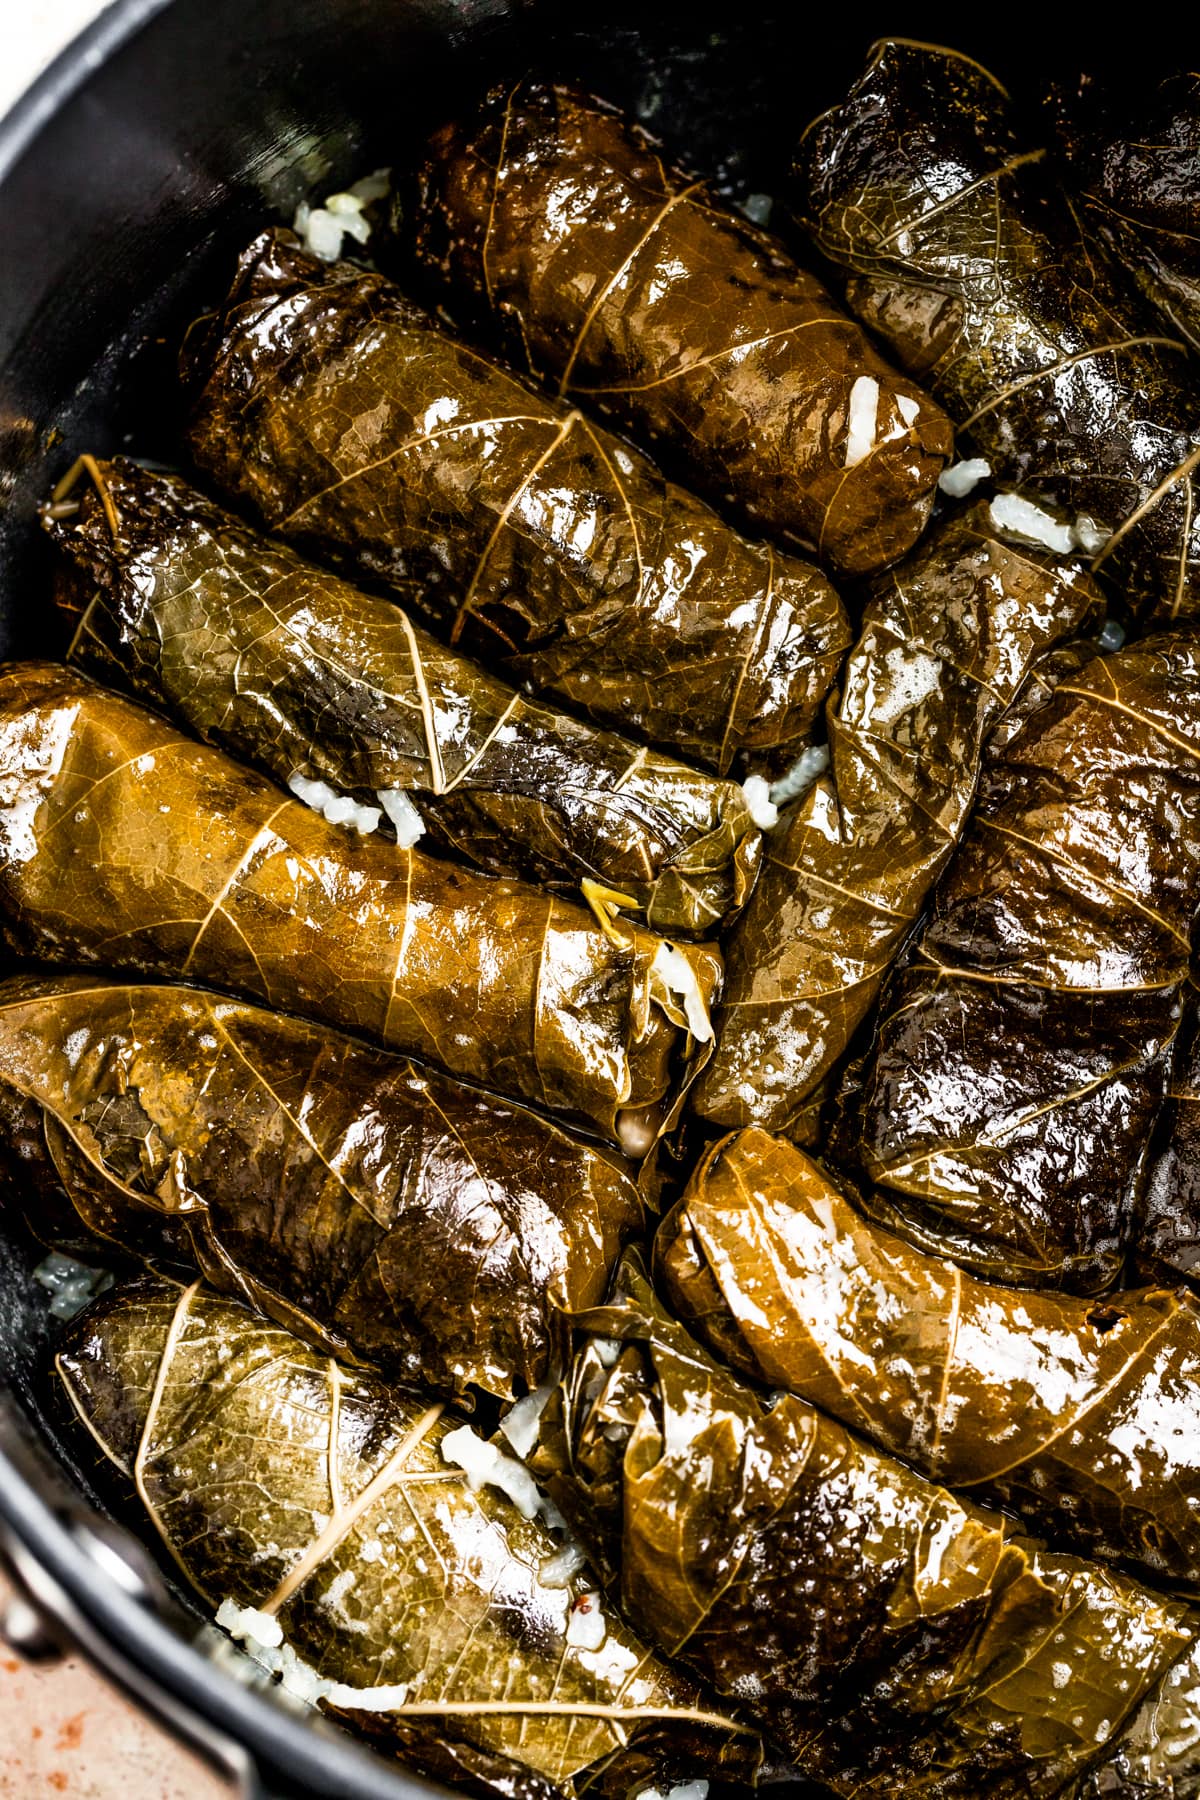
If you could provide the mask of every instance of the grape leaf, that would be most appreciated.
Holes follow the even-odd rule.
[[[632,1181],[609,1152],[577,1142],[540,1117],[322,1027],[186,986],[132,986],[77,977],[0,983],[0,1109],[12,1175],[38,1191],[28,1217],[38,1237],[72,1249],[84,1229],[131,1255],[174,1254],[314,1344],[449,1393],[473,1385],[508,1398],[547,1379],[563,1334],[560,1311],[599,1302],[622,1244],[641,1229],[642,1205]]]
[[[1193,980],[1185,989],[1182,1024],[1176,1038],[1173,1057],[1147,1179],[1138,1200],[1132,1246],[1136,1263],[1147,1279],[1183,1281],[1200,1288],[1200,996]]]
[[[804,743],[849,637],[845,613],[825,577],[809,563],[742,537],[620,440],[455,339],[378,275],[314,260],[286,232],[261,236],[243,255],[232,292],[215,326],[192,334],[188,373],[198,390],[189,443],[198,466],[228,494],[251,506],[271,528],[387,585],[407,610],[514,682],[553,696],[587,717],[725,771],[739,750],[783,758]]]
[[[1187,1297],[1153,1289],[1124,1291],[1103,1301],[990,1286],[863,1219],[821,1167],[787,1142],[752,1127],[724,1140],[707,1154],[657,1238],[655,1262],[669,1300],[712,1349],[770,1387],[784,1387],[852,1426],[932,1479],[1021,1513],[1033,1529],[1107,1559],[1135,1564],[1174,1587],[1200,1588],[1200,1309]]]
[[[1070,98],[1061,95],[1058,146],[1068,155],[1068,177],[1087,224],[1095,228],[1117,265],[1133,273],[1143,294],[1160,313],[1166,332],[1186,338],[1193,349],[1200,349],[1200,76],[1190,71],[1171,75],[1128,117],[1128,89],[1110,97],[1107,116],[1094,89]]]
[[[1046,170],[1042,150],[1021,139],[1004,89],[973,60],[929,45],[893,39],[879,43],[846,100],[813,123],[800,144],[795,171],[799,209],[821,252],[849,273],[847,302],[911,372],[926,383],[997,477],[1054,500],[1086,522],[1082,535],[1135,610],[1160,620],[1200,613],[1200,523],[1194,502],[1200,439],[1183,342],[1144,314],[1137,295],[1106,262]]]
[[[529,887],[484,876],[371,837],[356,840],[222,753],[186,738],[159,717],[57,665],[27,664],[0,671],[0,910],[10,944],[44,960],[199,981],[361,1034],[477,1083],[588,1123],[611,1137],[630,1119],[642,1151],[675,1104],[689,1068],[708,1048],[689,1036],[684,987],[693,975],[693,1024],[719,981],[719,957],[705,946],[685,946],[664,966],[664,941],[636,926],[605,935],[586,911]]]
[[[828,718],[831,764],[769,838],[757,890],[726,942],[726,988],[717,1018],[718,1046],[697,1090],[695,1104],[705,1118],[727,1125],[752,1123],[796,1132],[810,1097],[834,1070],[952,851],[972,803],[985,739],[1046,649],[1096,619],[1099,596],[1077,566],[1001,541],[983,504],[946,523],[913,557],[876,581]]]
[[[227,1600],[277,1620],[285,1645],[335,1688],[324,1704],[398,1751],[427,1737],[525,1766],[571,1795],[605,1772],[639,1777],[754,1769],[756,1737],[648,1650],[608,1607],[598,1645],[580,1644],[571,1617],[599,1604],[583,1571],[554,1586],[542,1573],[561,1547],[547,1527],[490,1486],[476,1492],[441,1450],[455,1417],[363,1372],[344,1371],[231,1300],[155,1281],[116,1291],[72,1326],[56,1363],[66,1391],[93,1438],[134,1487],[163,1545],[214,1609]]]
[[[293,774],[323,781],[378,810],[380,792],[410,792],[435,841],[494,873],[570,888],[586,880],[625,895],[655,929],[703,934],[746,900],[762,848],[741,790],[522,695],[430,637],[392,604],[369,596],[249,529],[181,481],[118,459],[94,464],[104,494],[88,493],[76,518],[52,517],[51,531],[74,564],[82,611],[69,661],[179,717],[196,734],[287,783]]]
[[[599,406],[668,458],[681,477],[721,504],[733,503],[755,523],[815,545],[822,559],[843,573],[870,573],[901,555],[916,541],[928,518],[937,477],[953,443],[949,421],[918,387],[895,373],[814,278],[796,266],[780,243],[725,206],[703,184],[667,164],[658,145],[611,109],[571,89],[528,80],[490,94],[479,113],[436,134],[421,170],[409,234],[423,268],[446,283],[448,297],[498,326],[510,350],[567,394]]]
[[[873,1217],[988,1278],[1097,1290],[1114,1280],[1122,1266],[1188,974],[1192,930],[1200,903],[1200,648],[1191,638],[1163,636],[1093,661],[1065,681],[993,763],[972,824],[935,896],[930,919],[891,978],[862,1072],[848,1081],[835,1155],[872,1185],[864,1199]]]
[[[578,1317],[575,1354],[556,1400],[546,1410],[534,1464],[593,1547],[632,1624],[722,1694],[741,1701],[806,1773],[821,1778],[839,1795],[899,1797],[914,1790],[934,1800],[1023,1800],[1052,1795],[1096,1759],[1154,1682],[1187,1650],[1196,1624],[1187,1607],[1079,1558],[1053,1554],[1018,1538],[1010,1520],[954,1497],[794,1396],[753,1389],[719,1366],[657,1300],[635,1250],[624,1253],[608,1304]]]
[[[1196,1800],[1200,1793],[1200,1644],[1165,1674],[1161,1682],[1152,1690],[1114,1747],[1113,1752],[1086,1780],[1071,1790],[1070,1800]]]

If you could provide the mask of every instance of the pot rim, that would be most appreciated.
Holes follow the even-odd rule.
[[[295,1711],[217,1667],[184,1633],[189,1622],[130,1533],[92,1513],[38,1440],[32,1440],[19,1408],[0,1391],[0,1560],[15,1579],[17,1596],[31,1607],[50,1640],[83,1653],[126,1695],[211,1762],[246,1800],[266,1794],[259,1769],[329,1800],[432,1800],[453,1791],[415,1774],[389,1769],[385,1761],[297,1707]]]
[[[186,1634],[191,1622],[152,1568],[140,1579],[137,1537],[92,1512],[38,1435],[0,1369],[0,1562],[50,1642],[82,1653],[134,1702],[214,1764],[248,1800],[268,1793],[261,1781],[278,1777],[297,1790],[332,1800],[442,1800],[455,1790],[388,1762],[307,1709],[295,1710],[221,1669]],[[57,117],[174,0],[114,0],[61,50],[0,119],[0,191]],[[88,1555],[88,1544],[110,1547],[110,1557]]]
[[[101,13],[77,34],[55,56],[0,118],[0,184],[33,146],[41,132],[68,100],[143,27],[171,4],[173,0],[111,0]]]

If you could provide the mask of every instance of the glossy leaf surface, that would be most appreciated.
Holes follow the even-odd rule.
[[[1115,1278],[1121,1267],[1188,971],[1192,928],[1200,902],[1200,645],[1184,636],[1155,638],[1093,662],[1067,680],[993,763],[970,829],[935,897],[930,919],[889,985],[858,1095],[850,1094],[839,1156],[862,1165],[872,1214],[918,1243],[993,1279],[1096,1290]]]
[[[1045,705],[1064,680],[1078,676],[1101,651],[1096,638],[1086,638],[1072,641],[1045,651],[1034,662],[1015,700],[992,731],[985,746],[985,762],[997,758],[1033,715]]]
[[[675,1098],[693,1048],[683,1005],[663,968],[663,940],[632,926],[614,943],[584,910],[529,887],[484,876],[374,838],[354,838],[216,750],[186,738],[159,717],[59,666],[27,663],[0,672],[0,909],[11,945],[44,960],[199,981],[357,1033],[480,1084],[579,1119],[614,1137],[632,1114],[632,1148],[644,1150]],[[680,950],[703,1004],[719,982],[719,958],[705,946]]]
[[[656,1266],[671,1304],[716,1352],[773,1388],[784,1387],[858,1430],[932,1479],[1016,1511],[1041,1534],[1109,1559],[1136,1562],[1169,1585],[1200,1586],[1200,1309],[1184,1296],[1154,1289],[1123,1292],[1101,1302],[986,1284],[863,1219],[824,1170],[790,1143],[753,1128],[725,1139],[707,1154],[657,1238]]]
[[[554,1587],[541,1574],[560,1546],[539,1518],[527,1519],[505,1495],[488,1486],[476,1492],[440,1447],[459,1419],[367,1374],[340,1369],[230,1299],[154,1281],[118,1291],[72,1326],[58,1360],[59,1375],[82,1420],[118,1469],[131,1480],[158,1536],[211,1608],[228,1600],[276,1618],[287,1646],[338,1689],[331,1702],[344,1718],[390,1747],[420,1758],[422,1739],[445,1744],[469,1770],[508,1775],[498,1786],[511,1795],[522,1770],[570,1794],[606,1776],[620,1794],[654,1778],[754,1763],[755,1740],[652,1654],[609,1607],[599,1647],[579,1647],[569,1621],[593,1584],[583,1572]],[[362,1709],[345,1688],[366,1690]]]
[[[1200,1646],[1196,1646],[1171,1669],[1141,1705],[1109,1757],[1086,1780],[1071,1790],[1070,1800],[1196,1800],[1200,1793]]]
[[[368,596],[279,543],[260,537],[183,482],[119,459],[97,465],[119,532],[115,539],[99,495],[86,495],[78,521],[54,523],[53,533],[72,561],[84,611],[69,660],[179,717],[193,732],[286,783],[294,773],[325,782],[378,809],[380,791],[408,792],[435,840],[492,872],[571,888],[588,878],[630,896],[656,929],[707,933],[747,898],[762,845],[741,790],[521,695],[431,637],[384,600]]]
[[[957,1796],[969,1800],[1052,1795],[1097,1756],[1149,1687],[1189,1645],[1188,1610],[1078,1558],[1050,1554],[1014,1537],[1011,1522],[958,1500],[790,1394],[767,1396],[718,1366],[656,1299],[634,1252],[625,1253],[610,1302],[580,1318],[576,1352],[556,1405],[545,1414],[537,1466],[557,1475],[553,1492],[597,1543],[632,1623],[663,1648],[686,1659],[717,1691],[743,1700],[807,1773],[821,1777],[840,1796]]]
[[[1067,178],[1088,224],[1096,229],[1120,267],[1132,271],[1145,297],[1158,309],[1166,331],[1185,337],[1194,349],[1200,349],[1200,75],[1191,71],[1170,76],[1131,117],[1126,93],[1112,99],[1107,119],[1088,118],[1089,106],[1078,121],[1067,115],[1060,141],[1068,156]]]
[[[571,89],[528,81],[491,93],[480,114],[437,134],[423,169],[413,230],[417,255],[467,307],[493,316],[513,352],[565,394],[601,408],[667,455],[687,480],[722,504],[732,500],[758,523],[815,545],[822,560],[847,573],[869,573],[906,552],[927,522],[937,477],[953,445],[950,423],[922,391],[887,365],[858,327],[773,239],[723,204],[699,182],[667,164],[658,146],[613,110]],[[867,397],[862,428],[851,433],[854,388]]]
[[[725,771],[738,750],[783,757],[804,742],[849,638],[845,614],[827,579],[808,563],[742,537],[619,439],[454,338],[380,276],[309,257],[288,233],[275,231],[249,246],[218,325],[194,334],[189,356],[199,393],[189,443],[200,469],[277,530],[389,586],[407,610],[514,682],[553,695],[586,716]]]
[[[876,582],[828,718],[831,763],[768,839],[760,882],[747,910],[726,941],[726,994],[717,1018],[718,1046],[697,1093],[698,1110],[715,1122],[803,1130],[807,1102],[835,1068],[953,849],[973,799],[985,739],[1047,648],[1096,621],[1099,598],[1078,566],[1003,542],[994,532],[986,504],[948,522],[911,558]]]
[[[1200,1288],[1200,996],[1194,982],[1185,991],[1182,1026],[1178,1034],[1149,1175],[1139,1200],[1133,1246],[1136,1261],[1148,1278],[1185,1281]]]
[[[1005,90],[977,63],[948,51],[900,40],[880,42],[847,99],[808,128],[796,161],[797,205],[823,253],[850,273],[847,302],[906,367],[932,390],[997,477],[1054,500],[1091,523],[1089,542],[1134,609],[1162,620],[1200,612],[1200,526],[1194,494],[1200,435],[1183,343],[1160,327],[1104,261],[1047,173],[1041,148],[1019,136]]]
[[[50,1243],[86,1228],[132,1255],[172,1252],[318,1346],[374,1363],[387,1374],[452,1392],[471,1384],[507,1397],[543,1382],[563,1333],[558,1311],[600,1301],[621,1246],[642,1224],[642,1206],[631,1179],[606,1151],[576,1142],[541,1118],[322,1027],[192,988],[126,985],[78,978],[0,983],[0,1080],[10,1172],[19,1184],[37,1176],[44,1195],[57,1189],[60,1215],[45,1202],[28,1206],[31,1228]]]

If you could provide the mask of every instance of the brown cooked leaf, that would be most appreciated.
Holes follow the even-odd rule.
[[[1156,1138],[1156,1152],[1137,1206],[1133,1245],[1136,1262],[1149,1279],[1183,1280],[1200,1289],[1200,995],[1193,980],[1184,992],[1182,1027],[1176,1037],[1173,1061]]]
[[[132,1255],[174,1254],[314,1344],[376,1364],[385,1374],[453,1392],[471,1384],[508,1398],[547,1379],[563,1336],[561,1312],[599,1302],[622,1244],[642,1226],[642,1206],[630,1177],[606,1150],[579,1143],[533,1114],[322,1027],[193,988],[127,985],[77,977],[0,983],[0,1086],[10,1173],[23,1186],[35,1179],[41,1199],[27,1207],[31,1228],[46,1241],[62,1245],[86,1228]]]
[[[475,873],[371,837],[356,839],[218,751],[186,738],[160,718],[61,666],[25,663],[0,671],[0,909],[10,944],[43,960],[194,980],[349,1030],[484,1086],[568,1115],[643,1152],[669,1115],[704,1044],[690,1035],[681,987],[694,977],[691,1020],[702,1033],[704,1008],[720,980],[719,956],[706,946],[685,946],[671,957],[656,936],[634,926],[606,936],[587,912],[534,889]]]
[[[866,1202],[874,1218],[989,1279],[1097,1290],[1121,1270],[1178,1017],[1200,897],[1200,642],[1166,635],[1094,661],[1067,680],[993,763],[973,822],[934,900],[930,920],[891,979],[858,1091],[848,1090],[837,1155],[875,1185]]]
[[[990,1286],[863,1220],[821,1167],[790,1144],[754,1128],[725,1139],[705,1157],[656,1239],[656,1267],[669,1300],[715,1351],[770,1387],[786,1388],[863,1433],[934,1480],[1018,1512],[1037,1530],[1095,1555],[1139,1565],[1172,1586],[1200,1587],[1200,1309],[1188,1297],[1145,1288],[1098,1301]]]
[[[232,292],[215,326],[194,332],[186,358],[199,391],[188,442],[201,470],[276,530],[386,584],[409,611],[517,684],[554,696],[588,717],[725,771],[739,750],[783,760],[806,739],[849,638],[845,613],[823,574],[801,559],[743,538],[621,440],[456,339],[382,277],[344,264],[330,267],[303,252],[290,233],[262,235],[243,255]]]
[[[324,1704],[396,1752],[414,1739],[463,1746],[468,1764],[499,1755],[533,1770],[572,1796],[613,1763],[643,1776],[754,1771],[756,1738],[646,1649],[607,1606],[603,1643],[593,1650],[572,1642],[571,1615],[598,1602],[585,1571],[555,1585],[541,1573],[560,1547],[547,1527],[490,1486],[475,1492],[441,1447],[459,1419],[363,1372],[340,1369],[231,1300],[153,1280],[116,1291],[71,1327],[57,1365],[68,1395],[94,1439],[134,1486],[161,1541],[213,1609],[228,1600],[277,1619],[285,1645],[335,1688]]]
[[[1197,1800],[1200,1795],[1200,1645],[1196,1645],[1164,1677],[1150,1693],[1115,1746],[1113,1754],[1082,1783],[1070,1790],[1069,1800]]]
[[[1200,75],[1193,71],[1171,74],[1143,104],[1140,93],[1123,87],[1108,96],[1107,116],[1096,92],[1084,83],[1077,108],[1067,99],[1058,144],[1068,155],[1068,177],[1087,224],[1095,228],[1118,266],[1133,273],[1145,297],[1159,310],[1166,331],[1185,337],[1195,351],[1200,349]]]
[[[1081,639],[1048,649],[1035,659],[1028,675],[1016,697],[989,736],[984,748],[984,766],[999,756],[1032,716],[1045,705],[1064,680],[1077,676],[1101,651],[1097,639]]]
[[[803,1131],[810,1099],[836,1067],[953,849],[972,803],[985,740],[1048,646],[1085,628],[1098,617],[1099,597],[1078,567],[1005,542],[996,533],[985,504],[947,522],[913,557],[875,583],[859,637],[828,710],[831,764],[769,838],[758,888],[726,943],[726,989],[717,1020],[718,1046],[696,1094],[696,1108],[711,1121]]]
[[[762,850],[742,790],[529,699],[430,637],[389,602],[371,597],[251,530],[175,477],[153,474],[121,458],[93,464],[104,493],[88,492],[75,518],[50,517],[50,530],[75,567],[68,593],[84,608],[70,661],[174,714],[196,734],[287,783],[294,774],[321,780],[379,811],[381,792],[411,793],[434,839],[490,871],[569,888],[587,879],[629,897],[656,930],[706,933],[746,900]]]
[[[1200,612],[1200,523],[1194,503],[1200,438],[1183,343],[1166,336],[1094,248],[1043,165],[1042,150],[1019,136],[1006,91],[976,62],[947,50],[902,39],[879,42],[847,99],[808,127],[797,156],[798,208],[822,253],[850,273],[847,302],[912,374],[927,384],[996,476],[1054,501],[1087,522],[1082,535],[1135,610],[1162,620]]]
[[[494,322],[511,350],[566,394],[599,406],[669,458],[684,478],[721,504],[731,501],[755,522],[815,545],[821,558],[846,573],[871,573],[909,550],[927,522],[938,475],[952,448],[952,428],[926,394],[887,365],[860,329],[781,245],[665,160],[658,145],[612,109],[572,89],[529,80],[491,92],[479,113],[436,134],[420,173],[413,231],[418,260],[445,283],[450,298]],[[863,416],[852,439],[851,408]]]
[[[1196,1620],[1182,1603],[1156,1596],[1111,1571],[1022,1542],[1010,1521],[953,1497],[795,1397],[750,1388],[716,1363],[656,1299],[635,1251],[622,1258],[610,1302],[577,1318],[576,1352],[559,1394],[544,1414],[537,1467],[552,1479],[554,1496],[595,1546],[633,1626],[690,1664],[707,1684],[744,1703],[798,1763],[844,1797],[1019,1800],[1051,1795],[1097,1758],[1152,1684],[1189,1646]]]

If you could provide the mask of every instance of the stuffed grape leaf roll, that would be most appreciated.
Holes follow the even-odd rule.
[[[1187,1650],[1194,1627],[1187,1608],[1098,1565],[1047,1552],[1016,1537],[1011,1522],[952,1496],[792,1395],[752,1389],[715,1363],[656,1298],[635,1251],[623,1257],[609,1304],[578,1317],[575,1357],[543,1416],[535,1466],[550,1477],[553,1496],[593,1544],[632,1624],[724,1695],[741,1700],[805,1773],[845,1796],[897,1797],[917,1791],[931,1800],[1021,1800],[1051,1795],[1095,1760],[1153,1683]]]
[[[928,922],[891,978],[861,1073],[848,1082],[836,1151],[838,1161],[862,1171],[870,1213],[922,1247],[953,1258],[984,1278],[1095,1291],[1109,1284],[1122,1268],[1185,990],[1200,893],[1200,643],[1184,634],[1143,640],[1068,677],[991,765],[972,823],[934,899]]]
[[[362,1035],[490,1089],[575,1118],[641,1154],[669,1116],[711,1033],[706,1010],[721,977],[718,953],[704,946],[675,947],[637,926],[602,932],[588,912],[530,887],[473,872],[370,837],[354,837],[216,750],[185,737],[159,717],[62,666],[27,663],[0,671],[0,912],[10,946],[43,960],[201,982]]]
[[[426,634],[389,602],[370,596],[249,529],[180,480],[120,459],[92,465],[104,492],[88,491],[74,517],[50,517],[50,529],[70,560],[64,598],[83,611],[68,660],[180,718],[194,733],[295,787],[317,782],[382,818],[407,793],[436,841],[493,872],[562,887],[588,882],[626,897],[657,930],[707,933],[743,903],[753,883],[762,845],[741,789],[583,723],[517,692]]]
[[[1100,599],[1079,566],[1004,540],[981,503],[943,525],[908,561],[875,580],[858,638],[828,709],[830,764],[769,837],[757,892],[726,941],[726,988],[717,1020],[718,1046],[697,1091],[696,1106],[705,1117],[726,1125],[753,1123],[798,1133],[811,1131],[811,1099],[835,1068],[953,849],[972,802],[985,739],[1047,648],[1098,620]]]
[[[346,265],[328,266],[303,252],[290,233],[262,235],[243,255],[233,289],[218,320],[193,332],[185,359],[198,392],[189,442],[199,469],[276,531],[388,586],[408,611],[518,685],[552,696],[589,718],[725,772],[739,750],[782,761],[804,743],[849,638],[846,617],[828,581],[813,565],[741,536],[622,441],[452,336],[381,276]]]
[[[492,92],[478,114],[437,134],[420,174],[411,233],[421,265],[443,279],[449,296],[496,320],[512,350],[565,395],[598,406],[661,451],[686,480],[721,504],[731,500],[759,524],[813,545],[823,561],[848,574],[875,571],[912,547],[928,519],[938,476],[952,448],[952,427],[925,393],[886,364],[866,336],[774,239],[720,201],[703,183],[667,164],[659,146],[611,108],[567,87],[527,80]]]
[[[1200,419],[1180,341],[1144,313],[1138,297],[1097,253],[1048,171],[1042,149],[1021,137],[1005,90],[978,64],[951,51],[903,40],[879,42],[848,98],[809,127],[796,160],[797,205],[821,252],[849,273],[848,304],[948,411],[995,476],[1068,509],[1078,543],[1108,569],[1134,610],[1161,619],[1200,613],[1200,523],[1194,503],[1194,476],[1200,460]]]
[[[560,1314],[601,1300],[622,1244],[641,1230],[642,1206],[633,1182],[612,1153],[577,1141],[535,1115],[324,1027],[194,988],[68,978],[0,982],[0,1129],[14,1181],[35,1184],[26,1211],[34,1233],[49,1243],[82,1250],[80,1234],[95,1234],[128,1255],[174,1256],[333,1354],[371,1362],[389,1376],[452,1392],[471,1386],[509,1398],[546,1380],[564,1334]]]
[[[57,1360],[59,1380],[92,1437],[138,1496],[165,1547],[217,1616],[292,1687],[408,1761],[482,1778],[527,1800],[597,1791],[620,1797],[652,1782],[720,1772],[753,1773],[758,1740],[636,1639],[544,1520],[535,1486],[519,1464],[497,1457],[499,1486],[476,1487],[463,1438],[487,1447],[442,1406],[322,1357],[229,1298],[146,1280],[113,1293],[70,1327]]]
[[[1078,97],[1061,97],[1059,144],[1068,157],[1068,178],[1087,224],[1095,228],[1117,264],[1132,272],[1147,300],[1157,308],[1167,331],[1185,337],[1194,350],[1200,349],[1200,75],[1193,71],[1169,76],[1133,117],[1120,117],[1114,94],[1105,106],[1090,83]]]
[[[771,1387],[784,1387],[855,1428],[932,1479],[1018,1512],[1034,1530],[1106,1559],[1135,1563],[1172,1587],[1200,1588],[1200,1308],[1187,1296],[1153,1289],[1124,1291],[1102,1301],[990,1286],[863,1219],[822,1168],[786,1141],[753,1128],[723,1140],[705,1156],[656,1240],[656,1266],[671,1304],[717,1353]]]

